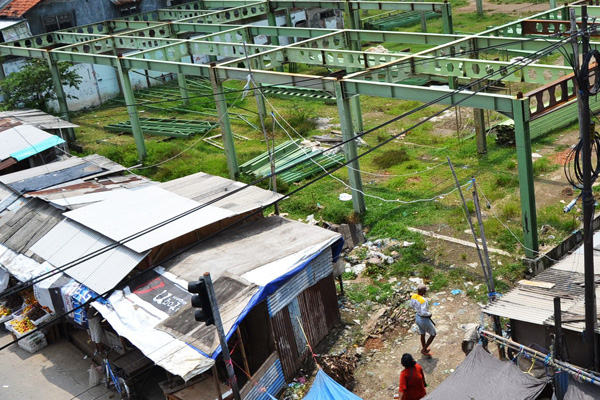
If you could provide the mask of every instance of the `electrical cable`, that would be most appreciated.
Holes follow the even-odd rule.
[[[221,200],[219,197],[181,214],[132,235],[87,255],[81,257],[61,267],[43,274],[35,279],[29,281],[25,284],[26,288],[30,287],[37,282],[45,279],[53,274],[62,272],[98,255],[124,244],[141,236],[209,205]],[[449,106],[418,122],[410,128],[405,130],[368,150],[362,154],[334,169],[334,172],[342,167],[379,148],[401,135],[421,125],[432,118],[470,98],[488,87],[495,84],[505,78],[504,77],[514,73],[524,68],[534,60],[530,60],[529,62],[519,61],[513,64],[516,68],[514,71],[497,71],[493,74],[501,73],[501,77],[466,96],[466,97]],[[440,97],[392,119],[372,128],[332,147],[337,147],[361,137],[422,109],[427,107],[476,84],[486,79],[484,77],[464,86],[454,90]],[[272,173],[249,184],[229,192],[226,196],[234,194],[252,185],[254,185],[272,177]],[[540,50],[539,52],[542,56],[555,50],[556,46],[561,46],[564,39],[549,47],[545,52]],[[301,163],[294,163],[278,172],[282,173],[296,166]],[[287,198],[292,194],[298,192],[298,188],[282,197]],[[322,176],[308,183],[311,184],[319,180],[324,176]],[[0,297],[0,299],[6,297],[5,292]],[[16,290],[23,290],[22,285]],[[308,184],[300,187],[305,188]]]

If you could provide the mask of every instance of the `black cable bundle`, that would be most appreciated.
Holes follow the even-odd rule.
[[[574,188],[583,189],[583,171],[582,148],[582,141],[580,139],[576,146],[569,152],[564,165],[564,172],[567,180]],[[591,139],[591,160],[592,184],[594,183],[600,173],[600,135],[595,131],[593,136]],[[594,155],[595,157],[595,164],[594,161]]]

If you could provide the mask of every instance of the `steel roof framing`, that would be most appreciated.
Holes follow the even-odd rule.
[[[415,87],[401,82],[415,74],[429,76],[434,80],[450,82],[457,79],[467,82],[496,74],[494,79],[543,85],[569,74],[571,69],[565,66],[531,64],[514,74],[509,74],[510,62],[481,58],[483,54],[526,55],[545,49],[558,40],[521,37],[523,19],[472,35],[452,34],[450,5],[446,3],[381,1],[279,1],[203,0],[120,19],[71,28],[0,45],[0,54],[34,58],[45,58],[56,75],[56,63],[63,61],[108,65],[116,68],[123,88],[140,159],[145,157],[145,145],[141,134],[135,101],[129,85],[128,69],[139,69],[205,77],[211,79],[220,111],[220,123],[224,136],[231,136],[224,99],[219,90],[225,80],[246,80],[248,75],[247,62],[252,68],[253,78],[257,84],[310,87],[336,94],[344,136],[350,138],[363,127],[351,122],[351,103],[360,115],[358,95],[404,99],[493,110],[514,118],[517,136],[522,208],[527,255],[531,257],[538,248],[529,135],[530,99],[494,93],[459,91],[438,87]],[[443,14],[446,34],[368,31],[353,29],[300,28],[274,25],[274,13],[281,9],[320,8],[342,10],[350,15],[351,27],[358,28],[358,12],[362,10],[381,10],[434,11]],[[429,46],[425,50],[415,53],[377,53],[361,51],[365,43],[386,43]],[[347,71],[335,77],[281,72],[287,63],[298,63]],[[235,177],[238,172],[232,138],[224,139],[231,177]],[[541,20],[561,20],[566,14],[566,7],[560,7],[530,17]],[[361,188],[360,169],[357,160],[349,171],[351,183],[355,189]],[[364,211],[364,198],[356,189],[353,193],[356,212]],[[191,54],[211,55],[212,64],[195,64]],[[271,44],[253,44],[253,37],[264,34],[271,39]],[[57,88],[62,113],[68,114],[62,88]],[[266,17],[271,26],[259,26],[245,23]],[[600,13],[600,7],[588,6],[588,14],[593,15]],[[279,38],[289,38],[290,44],[279,45]],[[355,154],[355,150],[348,144],[346,155]],[[247,57],[242,43],[246,40]]]

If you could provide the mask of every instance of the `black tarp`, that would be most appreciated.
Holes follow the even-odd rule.
[[[480,399],[491,400],[522,399],[522,400],[535,399],[545,387],[546,382],[525,373],[512,363],[507,361],[501,361],[493,357],[478,345],[451,375],[447,378],[432,392],[426,396],[423,400],[462,400]]]
[[[593,400],[600,399],[600,387],[590,383],[583,382],[579,382],[572,378],[569,378],[569,385],[566,393],[563,400]]]

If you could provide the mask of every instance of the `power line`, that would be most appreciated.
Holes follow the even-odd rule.
[[[195,207],[190,210],[132,235],[89,254],[81,257],[61,267],[43,274],[25,283],[26,288],[57,273],[62,272],[94,257],[117,247],[179,219],[240,191],[250,186],[255,185],[267,179],[271,178],[274,174],[270,174],[235,190],[221,197]],[[366,151],[354,159],[335,168],[333,172],[388,143],[392,140],[417,127],[428,121],[432,118],[474,96],[478,93],[502,80],[506,76],[513,74],[529,65],[534,60],[530,58],[529,62],[519,61],[512,64],[516,69],[511,72],[507,72],[498,79],[481,87],[464,98],[449,106],[420,121],[408,129],[393,136],[381,143]],[[327,150],[338,147],[383,127],[400,119],[412,114],[453,95],[476,84],[486,81],[488,77],[501,73],[501,71],[495,71],[464,86],[456,89],[438,98],[406,112],[362,133],[358,134],[354,137],[340,143]],[[545,49],[538,51],[540,57],[552,52],[558,47],[563,45],[562,42],[570,38],[561,40]],[[282,173],[292,169],[303,162],[299,162],[282,169],[277,173]],[[321,179],[322,176],[301,187],[301,189]],[[283,196],[286,198],[298,191],[297,189]],[[1,300],[7,296],[5,291],[0,297]],[[17,287],[18,291],[23,290],[21,287]]]

